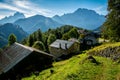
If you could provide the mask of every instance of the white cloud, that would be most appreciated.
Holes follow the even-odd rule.
[[[25,0],[26,1],[21,1],[17,0],[19,1],[14,1],[14,4],[18,7],[28,11],[26,14],[30,14],[28,15],[33,14],[38,14],[47,15],[51,13],[51,11],[46,9],[41,8],[37,5]]]
[[[3,17],[7,17],[11,15],[14,15],[15,12],[11,11],[4,11],[0,10],[0,19],[5,18]]]
[[[108,14],[107,13],[107,7],[103,6],[99,6],[99,7],[92,9],[94,10],[98,13],[104,15]]]
[[[53,13],[49,10],[43,8],[39,8],[41,7],[27,0],[7,0],[9,1],[6,0],[5,3],[0,3],[0,9],[4,9],[13,11],[14,12],[18,11],[19,12],[24,13],[26,17],[33,16],[31,15],[39,14],[47,16],[51,16],[51,13]],[[0,15],[0,16],[4,16],[2,15]]]
[[[15,11],[24,12],[22,9],[17,8],[14,6],[8,5],[10,4],[0,3],[0,9],[6,9]]]

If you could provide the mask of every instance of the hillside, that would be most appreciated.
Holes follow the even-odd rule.
[[[28,34],[20,27],[17,25],[11,23],[7,23],[5,24],[0,26],[0,47],[2,47],[7,44],[8,36],[12,33],[14,33],[16,36],[18,41],[20,41],[25,38]]]
[[[29,33],[33,33],[35,31],[39,29],[41,29],[41,31],[46,31],[50,28],[55,28],[61,26],[61,24],[59,24],[59,23],[55,21],[50,18],[40,15],[36,15],[28,18],[22,19],[20,19],[16,21],[15,20],[15,24],[20,25],[20,27],[24,28],[22,29]]]
[[[53,67],[45,70],[39,73],[39,76],[35,76],[33,73],[30,77],[23,78],[22,80],[57,80],[55,79],[60,80],[120,80],[120,61],[116,62],[115,62],[109,58],[101,57],[97,56],[93,56],[93,58],[92,58],[89,56],[88,58],[88,54],[80,54],[75,56],[74,56],[71,58],[67,60],[64,60],[59,62],[55,62],[53,63]],[[116,47],[116,46],[120,46],[120,44],[116,43],[114,44],[104,44],[100,46],[94,48],[94,49],[90,49],[87,53],[92,50],[92,51],[94,50],[95,51],[95,48],[102,47],[101,50],[103,50],[111,46]],[[51,71],[52,69],[52,73]]]
[[[101,26],[105,21],[105,17],[103,15],[99,15],[99,14],[92,10],[85,9],[83,8],[84,9],[80,8],[78,9],[74,12],[72,13],[68,13],[61,16],[56,15],[56,16],[53,17],[53,21],[54,20],[62,24],[67,24],[76,26],[81,27],[83,28],[92,30],[97,28]]]
[[[25,18],[24,14],[19,12],[16,12],[15,14],[8,17],[6,17],[0,20],[0,24],[10,23],[14,23],[16,20],[20,19]]]

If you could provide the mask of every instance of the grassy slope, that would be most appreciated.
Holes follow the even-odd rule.
[[[35,76],[34,74],[29,77],[24,78],[21,80],[120,80],[120,63],[113,62],[111,59],[107,58],[100,57],[94,56],[94,57],[100,64],[98,65],[94,63],[93,64],[90,60],[86,60],[87,54],[82,54],[74,56],[73,57],[67,60],[62,61],[53,63],[53,65],[54,67],[47,69],[41,72],[40,72],[39,76]],[[107,44],[101,45],[105,47],[104,48],[102,47],[100,48],[102,49],[106,48],[108,45],[108,47],[111,46],[118,46],[120,43],[118,45],[118,43],[116,44]],[[55,71],[52,73],[50,73],[51,68],[53,70]]]

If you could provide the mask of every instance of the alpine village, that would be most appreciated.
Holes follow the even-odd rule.
[[[79,8],[71,13],[67,13],[63,15],[59,16],[60,15],[55,15],[52,17],[47,17],[43,15],[34,15],[29,17],[25,17],[25,15],[21,12],[17,12],[7,17],[0,19],[0,80],[120,80],[120,0],[107,0],[107,14],[105,15],[101,15],[96,12],[96,11],[84,8]],[[1,7],[2,6],[2,2],[0,2]],[[23,1],[25,0],[20,0]]]

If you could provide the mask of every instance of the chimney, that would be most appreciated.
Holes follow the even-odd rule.
[[[65,49],[69,49],[67,47],[67,43],[65,43]]]
[[[61,43],[59,43],[59,47],[61,50]]]

